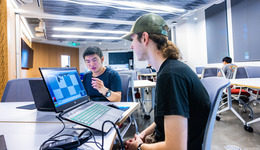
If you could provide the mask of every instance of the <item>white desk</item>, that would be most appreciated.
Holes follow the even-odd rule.
[[[146,119],[150,119],[150,113],[153,109],[154,108],[155,94],[155,90],[156,82],[152,82],[148,80],[135,80],[134,83],[134,88],[141,88],[141,96],[142,100],[140,101],[142,109],[143,109],[144,117]],[[148,113],[146,110],[146,108],[144,103],[145,101],[144,97],[145,93],[145,88],[148,88],[146,87],[151,87],[152,89],[152,106],[150,110],[149,111]]]
[[[6,143],[8,150],[24,149],[28,150],[32,149],[33,150],[38,149],[43,142],[62,129],[62,125],[60,121],[56,117],[57,113],[53,112],[49,112],[37,111],[36,109],[32,110],[20,109],[16,109],[17,106],[22,106],[27,105],[33,102],[7,102],[5,103],[0,103],[0,135],[4,134]],[[138,107],[138,103],[132,102],[117,102],[116,105],[121,106],[129,106],[129,109],[123,113],[123,117],[117,122],[118,126],[120,124],[131,115],[132,112]],[[116,136],[116,129],[112,129],[106,134],[104,144],[104,149],[108,150],[112,148],[113,143]],[[66,127],[65,131],[62,133],[68,133],[70,134],[76,131],[70,127],[76,125],[65,121]],[[96,145],[92,143],[88,143],[81,146],[80,148],[87,149],[97,149]],[[101,133],[95,132],[95,137],[98,142],[101,143]],[[93,142],[93,139],[89,140]]]
[[[152,77],[153,78],[157,76],[157,73],[155,72],[151,72],[153,73],[142,74],[138,74],[138,76],[143,77],[145,77],[145,80],[148,80],[148,77]]]
[[[246,79],[231,79],[230,81],[232,86],[233,85],[239,86],[252,88],[259,89],[260,89],[260,78],[248,78]],[[225,111],[230,110],[241,120],[244,125],[245,126],[252,129],[249,125],[253,123],[258,122],[260,121],[260,118],[255,119],[251,121],[247,122],[238,114],[234,108],[232,108],[231,92],[231,88],[230,86],[227,88],[228,92],[228,107],[227,107],[222,110],[218,112],[218,114]]]

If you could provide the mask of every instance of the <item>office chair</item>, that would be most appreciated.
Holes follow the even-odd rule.
[[[122,88],[123,90],[121,96],[121,102],[130,102],[134,100],[129,101],[131,100],[129,100],[130,96],[129,94],[130,88],[129,88],[130,86],[130,82],[131,76],[128,74],[119,74],[120,78],[121,78]],[[136,129],[136,133],[140,133],[138,131],[138,127],[134,116],[132,113],[131,116],[129,118],[129,122],[126,126],[121,132],[121,135],[123,138],[125,134],[130,127],[132,123],[134,124]]]
[[[38,80],[42,78],[23,78],[21,79],[17,79],[9,80],[7,83],[2,97],[1,102],[19,102],[34,101],[30,86],[29,81],[30,80]]]
[[[248,75],[248,78],[260,78],[260,67],[258,66],[246,66],[245,68]]]
[[[233,79],[237,79],[248,78],[248,74],[245,68],[246,67],[237,67],[234,72],[233,77]]]
[[[132,101],[137,102],[136,98],[135,98],[134,94],[131,93],[136,93],[135,92],[134,85],[134,80],[138,80],[137,79],[138,74],[136,70],[118,70],[116,71],[120,74],[126,74],[130,75],[130,82],[131,92],[129,95],[131,96],[132,100]]]
[[[204,138],[202,146],[202,150],[210,150],[211,148],[212,135],[216,117],[218,109],[222,94],[223,94],[223,90],[230,85],[230,81],[229,80],[225,78],[213,77],[207,77],[209,78],[201,79],[201,81],[202,83],[206,89],[210,98],[211,102],[211,108],[208,119],[204,135]]]
[[[205,67],[198,67],[194,68],[196,69],[196,74],[202,74],[202,72]]]
[[[202,72],[201,79],[209,77],[225,77],[223,70],[221,68],[213,67],[206,67],[204,68],[203,68]]]

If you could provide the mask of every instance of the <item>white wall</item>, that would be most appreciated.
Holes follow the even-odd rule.
[[[203,11],[199,11],[201,12],[197,12],[197,16],[198,20],[193,20],[194,16],[190,16],[189,19],[180,19],[182,18],[177,19],[176,32],[176,44],[178,48],[179,48],[182,55],[183,61],[187,64],[188,64],[194,71],[196,66],[203,66],[207,65],[207,58],[206,41],[206,37],[205,16]]]

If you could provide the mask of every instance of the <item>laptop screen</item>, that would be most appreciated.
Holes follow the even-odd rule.
[[[56,112],[60,112],[67,109],[72,107],[83,101],[85,101],[88,97],[80,78],[76,68],[39,68],[40,71],[53,103]]]

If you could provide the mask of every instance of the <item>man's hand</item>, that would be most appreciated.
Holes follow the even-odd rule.
[[[92,85],[93,88],[98,90],[101,94],[105,95],[108,90],[104,85],[103,81],[97,78],[92,78],[92,83],[91,81]]]
[[[136,136],[132,139],[127,141],[126,143],[127,145],[126,144],[126,149],[131,150],[137,150],[137,146],[138,147],[140,143],[143,143],[143,141],[138,135],[134,135]]]

